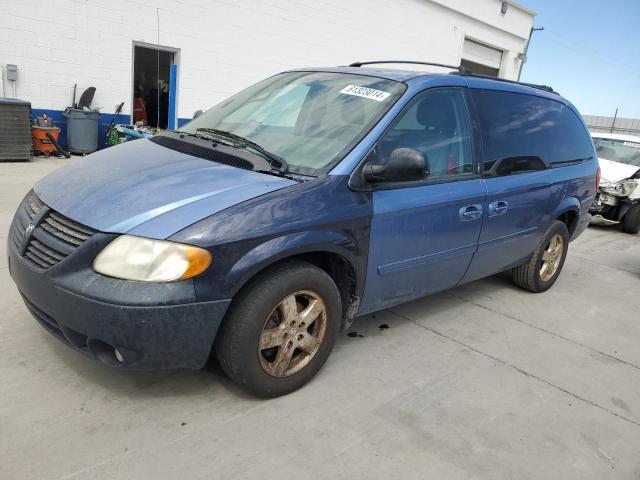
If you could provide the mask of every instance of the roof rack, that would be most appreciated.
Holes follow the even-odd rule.
[[[436,63],[430,62],[412,61],[394,60],[385,60],[383,61],[354,62],[350,64],[349,67],[360,67],[364,65],[377,64],[414,64],[421,65],[434,66],[452,69],[465,74],[472,74],[471,70],[467,69],[466,67],[460,66],[456,66],[445,64]]]
[[[453,74],[483,78],[508,83],[525,86],[553,93],[558,93],[549,86],[523,82],[485,75],[475,73],[468,68],[460,65],[458,66],[429,62],[394,60],[384,60],[381,61],[355,62],[350,64],[349,67],[360,67],[365,65],[378,64],[412,64],[434,66],[452,69],[456,71],[451,73]]]
[[[513,84],[526,86],[537,89],[545,91],[552,93],[557,93],[552,87],[545,85],[535,84],[523,82],[485,75],[473,73],[473,72],[468,70],[465,72],[460,71],[457,73],[453,73],[453,74],[469,76],[477,78],[481,78]]]

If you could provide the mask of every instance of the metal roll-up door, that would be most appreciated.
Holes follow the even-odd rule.
[[[464,40],[461,65],[472,70],[475,73],[498,77],[499,75],[503,52],[500,50],[469,39]]]

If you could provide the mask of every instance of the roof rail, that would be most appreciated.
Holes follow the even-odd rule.
[[[468,70],[465,72],[460,71],[457,73],[452,73],[454,74],[473,77],[477,78],[481,78],[513,84],[526,86],[537,89],[545,91],[552,93],[558,93],[552,87],[545,85],[535,84],[523,82],[485,75],[473,73],[473,72]]]
[[[526,86],[552,93],[558,93],[550,86],[528,83],[480,74],[477,74],[468,68],[461,65],[457,66],[430,62],[394,60],[384,60],[382,61],[354,62],[349,65],[349,67],[360,67],[365,65],[378,64],[412,64],[432,66],[447,68],[455,70],[452,74],[482,78],[508,83]]]
[[[430,62],[412,61],[394,60],[384,60],[381,61],[355,62],[350,64],[349,67],[360,67],[364,65],[377,64],[412,64],[421,65],[434,66],[452,69],[464,74],[472,74],[471,70],[467,69],[466,67],[460,66],[456,66],[445,64],[436,63]]]

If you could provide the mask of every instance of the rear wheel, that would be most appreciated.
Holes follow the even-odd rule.
[[[341,315],[341,305],[339,292],[331,277],[324,271],[306,262],[290,262],[265,272],[251,282],[236,299],[216,339],[214,349],[221,367],[230,378],[258,396],[273,397],[286,394],[299,388],[309,381],[321,368],[333,348],[340,327]]]
[[[640,230],[640,203],[634,206],[630,209],[626,213],[622,220],[622,228],[624,232],[632,234],[637,234]]]
[[[517,267],[512,270],[514,284],[536,293],[542,292],[547,290],[556,282],[564,263],[568,249],[569,239],[569,233],[565,223],[558,221],[554,221],[545,234],[533,253],[529,261]]]

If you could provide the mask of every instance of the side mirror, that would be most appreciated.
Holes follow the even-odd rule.
[[[399,148],[392,151],[386,164],[379,164],[370,162],[365,164],[363,168],[362,173],[364,179],[367,183],[409,181],[421,180],[427,176],[425,156],[416,150],[408,148]]]

